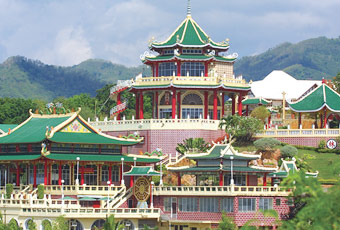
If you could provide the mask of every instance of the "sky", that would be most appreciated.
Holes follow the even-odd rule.
[[[128,66],[136,66],[141,64],[140,55],[148,50],[148,41],[153,37],[158,41],[164,41],[186,17],[187,9],[187,0],[0,0],[0,62],[5,61],[8,57],[18,55],[39,60],[46,64],[68,66],[75,65],[90,58],[103,59]],[[261,53],[284,42],[290,42],[295,43],[306,39],[324,36],[337,39],[340,35],[340,0],[247,0],[191,0],[191,9],[192,17],[211,38],[214,42],[219,42],[229,38],[230,48],[228,53],[238,53],[240,57],[254,55]]]

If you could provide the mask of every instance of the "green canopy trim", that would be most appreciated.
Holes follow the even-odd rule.
[[[177,168],[170,168],[169,170],[173,171],[182,172],[217,172],[222,171],[229,172],[231,171],[231,167],[223,166],[222,168],[220,167],[197,167],[181,168],[175,169]],[[257,168],[245,167],[233,167],[233,171],[236,172],[244,172],[261,173],[268,172],[270,173],[274,171],[274,170],[261,169]]]
[[[0,154],[0,161],[17,161],[32,160],[36,160],[40,158],[41,156],[41,154],[16,154],[4,155]]]
[[[289,176],[288,175],[288,173],[287,172],[281,171],[282,172],[277,172],[269,173],[268,176],[271,177],[275,177],[280,178]]]
[[[146,56],[144,61],[149,61],[147,60],[154,61],[162,61],[179,60],[194,61],[198,60],[200,61],[204,60],[205,61],[212,60],[226,62],[234,62],[236,59],[236,57],[226,57],[222,56],[204,55],[185,55],[181,54],[183,55],[170,55],[151,57]]]
[[[70,161],[76,161],[77,157],[79,157],[81,162],[82,161],[92,161],[117,162],[121,162],[121,158],[124,158],[124,162],[134,162],[134,157],[122,155],[113,155],[105,154],[107,155],[101,154],[71,154],[51,153],[48,155],[46,155],[46,158],[53,160]],[[136,157],[136,162],[143,163],[155,163],[160,161],[161,160],[157,158],[141,157]]]
[[[150,166],[133,166],[130,171],[129,171],[123,174],[125,175],[130,176],[160,176],[160,173],[156,171]]]
[[[242,101],[243,106],[244,105],[267,105],[271,102],[269,101],[268,101],[262,98],[249,98]]]
[[[17,125],[18,124],[0,124],[0,135],[8,132],[9,130],[10,128],[10,130],[14,129]]]
[[[321,110],[324,108],[328,108],[330,111],[335,112],[340,112],[340,94],[339,94],[324,83],[299,100],[295,102],[291,103],[289,103],[290,108],[294,111],[297,112],[316,112]]]

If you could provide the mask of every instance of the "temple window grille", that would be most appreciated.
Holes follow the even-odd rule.
[[[205,67],[203,63],[199,62],[185,62],[181,64],[181,75],[184,76],[204,76],[205,71]]]
[[[173,62],[168,62],[164,63],[160,63],[159,66],[159,76],[175,76],[177,73],[177,65]]]
[[[186,95],[182,101],[182,105],[203,105],[203,104],[202,100],[200,96],[196,94],[189,94],[187,95]]]

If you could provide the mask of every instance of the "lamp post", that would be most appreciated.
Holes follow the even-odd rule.
[[[62,208],[64,208],[64,182],[66,181],[62,180],[61,179],[61,184],[62,198]]]
[[[151,181],[151,192],[150,190],[151,194],[150,199],[151,199],[150,206],[150,208],[154,208],[153,203],[153,189],[154,183],[155,182]]]
[[[232,156],[230,156],[231,164],[231,176],[230,185],[234,185],[233,172],[233,161],[234,157]]]
[[[159,185],[162,186],[163,185],[162,174],[162,163],[160,160],[160,181]]]
[[[79,185],[79,165],[80,157],[78,157],[76,158],[77,162],[77,170],[76,181],[76,185]]]
[[[110,191],[111,181],[107,181],[108,188],[108,192],[107,205],[108,210],[109,208],[109,199]]]
[[[121,175],[121,185],[124,185],[124,176],[123,178],[124,174],[123,176],[124,168],[124,159],[122,156],[121,160],[122,164]]]
[[[136,166],[136,162],[137,158],[135,157],[133,158],[134,162],[134,166]]]

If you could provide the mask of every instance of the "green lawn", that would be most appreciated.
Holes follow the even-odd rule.
[[[340,156],[334,153],[319,153],[315,151],[309,150],[305,150],[299,149],[298,152],[298,157],[302,158],[306,159],[305,160],[312,169],[314,171],[319,171],[318,179],[339,179],[339,175],[335,174],[333,169],[335,165],[336,164],[340,162]]]

